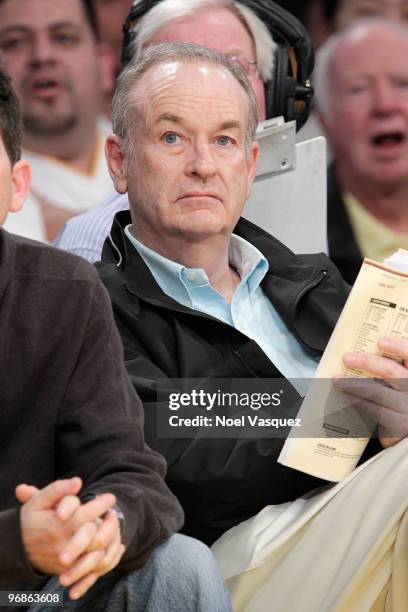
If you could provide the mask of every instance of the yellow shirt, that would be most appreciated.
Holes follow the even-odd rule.
[[[349,193],[344,193],[343,198],[348,216],[353,229],[356,242],[363,256],[382,262],[386,258],[390,256],[400,248],[408,249],[408,233],[401,233],[395,232],[387,227],[376,219]]]

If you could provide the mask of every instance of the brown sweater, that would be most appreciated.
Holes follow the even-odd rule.
[[[182,512],[177,501],[164,483],[165,463],[162,457],[148,448],[144,443],[142,406],[130,384],[123,363],[123,351],[112,317],[110,301],[92,266],[81,259],[50,247],[8,234],[0,229],[0,476],[0,590],[40,590],[46,579],[35,576],[26,561],[19,528],[19,508],[14,492],[16,485],[22,482],[42,487],[56,479],[79,475],[84,481],[81,497],[107,491],[114,493],[125,518],[124,543],[127,549],[119,567],[127,571],[142,566],[155,546],[181,526]]]

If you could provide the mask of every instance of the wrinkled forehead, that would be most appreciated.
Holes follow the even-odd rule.
[[[243,87],[226,67],[200,61],[183,62],[177,61],[166,61],[149,68],[135,85],[132,92],[132,101],[135,105],[140,106],[151,111],[153,107],[167,103],[176,104],[178,100],[188,101],[192,104],[207,104],[213,108],[217,105],[224,107],[229,107],[230,111],[248,113],[249,103],[247,94]],[[206,107],[202,106],[201,112],[205,115]]]

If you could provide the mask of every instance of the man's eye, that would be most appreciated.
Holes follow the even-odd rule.
[[[352,95],[357,95],[363,93],[364,93],[369,90],[369,89],[368,85],[364,84],[353,84],[348,87],[348,93]]]
[[[66,46],[74,46],[79,41],[79,37],[77,35],[65,33],[60,33],[55,35],[55,41],[59,44]]]
[[[26,39],[20,37],[18,38],[12,38],[6,39],[0,43],[0,47],[4,52],[17,50],[22,47],[23,47],[26,42]]]
[[[176,144],[180,142],[180,137],[177,133],[171,132],[167,132],[160,138],[167,144]]]
[[[404,89],[408,87],[408,79],[404,78],[400,78],[395,80],[397,87],[402,88]]]
[[[221,146],[224,147],[228,146],[228,145],[232,144],[233,140],[228,136],[222,135],[223,136],[218,136],[216,139],[216,143]]]

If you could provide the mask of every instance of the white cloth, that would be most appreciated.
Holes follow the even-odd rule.
[[[235,612],[380,612],[406,612],[408,604],[408,438],[380,453],[361,466],[342,482],[291,503],[266,507],[258,515],[228,531],[214,544],[212,550],[230,589]]]
[[[22,209],[18,212],[9,214],[3,227],[10,232],[34,239],[46,241],[46,235],[39,203],[39,198],[43,199],[58,208],[62,208],[72,212],[73,215],[91,209],[115,192],[107,167],[104,151],[106,137],[111,133],[111,124],[101,117],[98,121],[98,139],[93,172],[88,175],[55,158],[45,156],[31,151],[23,150],[23,157],[31,164],[33,177],[32,189]]]

